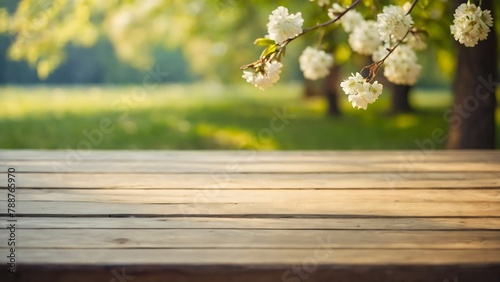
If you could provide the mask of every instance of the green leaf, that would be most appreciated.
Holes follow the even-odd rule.
[[[270,45],[262,52],[261,57],[262,58],[267,56],[275,52],[276,52],[277,48],[277,45],[275,44],[271,44],[273,45]]]
[[[268,46],[276,43],[275,42],[275,41],[271,39],[267,38],[258,38],[254,41],[254,45],[255,44],[259,46]]]

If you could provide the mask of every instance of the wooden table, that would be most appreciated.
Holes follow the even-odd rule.
[[[113,282],[136,281],[276,281],[288,282],[311,281],[431,281],[441,282],[500,281],[500,151],[352,151],[264,152],[242,151],[28,151],[0,150],[1,221],[4,226],[12,226],[0,230],[0,281],[98,281]],[[16,273],[10,275],[8,261],[14,253]],[[16,191],[6,189],[9,178],[14,180]],[[14,208],[8,212],[9,198],[15,197]],[[7,245],[13,241],[16,245],[14,251]]]

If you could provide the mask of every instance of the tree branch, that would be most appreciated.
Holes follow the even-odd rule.
[[[414,7],[415,7],[418,1],[419,0],[414,0],[412,3],[411,7],[410,8],[407,12],[406,15],[409,15]]]
[[[288,43],[301,36],[312,31],[316,30],[316,29],[330,25],[336,22],[342,18],[347,12],[351,10],[356,6],[358,5],[361,0],[355,0],[350,6],[346,8],[346,10],[341,13],[334,19],[332,19],[328,21],[307,29],[303,29],[303,31],[299,34],[292,38],[288,39],[282,43],[282,47],[285,48]]]

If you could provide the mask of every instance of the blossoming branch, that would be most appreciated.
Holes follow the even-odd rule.
[[[353,1],[349,7],[343,7],[337,3],[330,3],[330,0],[317,0],[317,5],[324,8],[330,20],[307,29],[302,28],[304,21],[301,12],[290,13],[287,8],[280,6],[271,13],[267,27],[268,34],[263,38],[256,39],[255,44],[265,47],[259,59],[253,63],[243,66],[243,78],[249,83],[263,90],[272,86],[279,80],[283,65],[281,61],[285,53],[286,46],[292,41],[305,34],[336,23],[340,23],[343,29],[348,35],[348,42],[353,52],[371,57],[374,63],[362,68],[369,70],[369,74],[364,78],[359,71],[343,81],[340,85],[353,107],[366,109],[368,104],[374,103],[382,93],[383,85],[374,80],[379,70],[383,65],[383,73],[387,80],[395,84],[406,85],[414,85],[417,81],[422,69],[415,52],[427,48],[426,33],[414,26],[414,22],[410,13],[419,1],[407,2],[404,6],[390,5],[383,7],[381,12],[372,19],[366,19],[354,9],[360,0]],[[450,27],[451,33],[457,41],[468,47],[473,47],[480,41],[486,39],[493,24],[493,19],[489,10],[484,10],[469,1],[459,6],[455,11],[453,23]],[[334,63],[334,56],[319,48],[308,46],[299,57],[300,68],[306,79],[315,80],[326,77]]]

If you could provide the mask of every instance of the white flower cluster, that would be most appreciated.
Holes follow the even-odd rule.
[[[364,21],[362,15],[358,12],[354,10],[349,10],[345,15],[344,14],[340,20],[340,21],[345,32],[349,33],[353,31],[354,27],[355,27]],[[339,3],[334,3],[331,8],[330,7],[328,11],[328,15],[331,19],[335,19],[337,18],[339,14],[343,13],[346,9],[338,4]]]
[[[348,97],[348,101],[351,102],[353,107],[361,108],[366,110],[368,104],[373,103],[381,94],[383,89],[383,85],[377,82],[371,83],[367,82],[359,73],[353,74],[347,79],[343,81],[340,85],[345,93]]]
[[[413,19],[408,13],[412,7],[412,3],[406,3],[403,7],[391,5],[384,7],[382,13],[378,14],[376,21],[365,20],[360,13],[350,9],[340,20],[343,28],[349,34],[348,43],[353,51],[362,55],[371,55],[374,62],[384,61],[384,74],[390,82],[397,84],[411,85],[416,83],[422,67],[418,64],[414,50],[422,50],[427,46],[421,34],[409,32],[413,24]],[[377,82],[370,84],[358,73],[341,83],[344,92],[349,96],[349,101],[356,107],[365,109],[368,104],[376,100],[382,91],[382,85]],[[347,9],[335,3],[328,11],[329,18],[335,19]],[[394,50],[387,58],[390,50]],[[370,70],[376,72],[376,69]]]
[[[245,69],[251,68],[253,71],[243,71],[242,77],[249,83],[262,90],[269,88],[273,85],[280,79],[281,69],[283,66],[280,60],[280,55],[276,56],[276,46],[273,42],[266,50],[274,50],[261,56],[260,60],[243,67]],[[266,37],[272,40],[277,44],[280,44],[287,40],[295,37],[302,32],[303,19],[300,12],[293,14],[289,14],[288,9],[280,5],[277,9],[273,10],[269,17],[269,21],[267,25],[268,30],[268,34]],[[275,49],[268,49],[272,47]]]
[[[302,32],[302,25],[304,21],[302,17],[300,12],[293,14],[289,14],[288,9],[282,6],[280,6],[272,12],[269,17],[269,21],[267,25],[268,31],[268,37],[274,41],[279,44],[283,42],[288,39],[295,37]]]
[[[317,0],[318,4],[320,7],[327,6],[330,4],[330,0]],[[310,2],[316,1],[314,0],[310,0]]]
[[[351,46],[352,50],[362,55],[372,55],[382,43],[377,32],[376,21],[368,20],[366,21],[361,21],[352,31],[349,36],[348,41],[349,45]]]
[[[406,85],[412,85],[416,83],[421,71],[421,67],[417,61],[417,57],[414,50],[409,46],[405,44],[400,44],[387,58],[384,63],[384,76],[391,82],[395,84]],[[372,59],[375,61],[381,61],[388,53],[387,46],[382,46],[373,54]]]
[[[420,51],[425,49],[427,48],[427,44],[423,37],[424,36],[420,33],[409,33],[406,40],[404,42],[409,45],[412,49],[416,51]]]
[[[316,80],[324,77],[328,75],[332,66],[333,66],[334,60],[332,55],[320,50],[311,47],[307,47],[302,53],[299,58],[300,69],[301,69],[303,73],[305,78],[312,80]]]
[[[356,52],[362,55],[370,55],[382,44],[377,31],[376,23],[370,20],[366,21],[363,18],[361,14],[354,10],[349,10],[340,20],[340,21],[345,32],[349,33],[348,42],[354,52]],[[337,18],[339,14],[340,14],[346,10],[337,3],[334,3],[328,11],[328,14],[331,19]]]
[[[262,70],[253,72],[251,71],[244,71],[243,77],[248,83],[252,84],[262,90],[264,90],[270,87],[277,82],[280,78],[281,69],[283,65],[279,62],[275,61],[265,62]]]
[[[402,39],[411,27],[413,25],[413,21],[410,15],[406,15],[406,13],[402,7],[393,5],[383,7],[383,12],[377,15],[377,24],[378,32],[382,41],[387,42],[392,42],[397,41]]]
[[[406,3],[403,7],[391,5],[383,7],[383,12],[377,15],[377,21],[376,26],[381,39],[384,43],[373,53],[372,58],[375,62],[383,60],[389,53],[389,48],[395,48],[393,52],[384,60],[384,76],[391,82],[395,84],[406,85],[412,85],[416,83],[421,71],[421,67],[418,63],[417,57],[414,50],[420,50],[425,49],[427,45],[422,35],[418,33],[408,33],[412,27],[413,23],[411,16],[407,14],[411,7],[411,3]],[[403,44],[395,45],[404,38]]]
[[[377,82],[371,83],[382,61],[384,65],[384,74],[388,80],[396,84],[413,85],[422,71],[414,51],[426,48],[426,43],[420,34],[412,30],[413,20],[408,13],[413,6],[407,2],[403,7],[391,5],[384,7],[382,13],[377,15],[376,21],[364,19],[362,15],[354,10],[350,10],[346,12],[346,8],[334,2],[328,10],[328,16],[332,19],[336,19],[343,14],[339,21],[344,29],[349,35],[348,42],[354,52],[364,55],[371,55],[375,63],[370,66],[370,83],[358,73],[341,82],[342,88],[354,107],[366,109],[367,105],[374,102],[382,92],[383,86]],[[244,71],[243,78],[260,89],[265,89],[271,86],[279,80],[282,66],[280,61],[288,40],[292,40],[303,33],[302,26],[304,21],[300,12],[291,15],[286,7],[280,6],[270,14],[267,26],[269,42],[263,39],[258,42],[269,45],[259,60],[243,67],[251,71]],[[456,11],[454,24],[451,28],[456,39],[468,46],[486,38],[492,24],[490,11],[484,11],[472,4],[467,3],[460,6]],[[300,68],[307,79],[316,80],[327,76],[334,62],[333,56],[313,47],[307,47],[299,57]],[[309,0],[315,2],[322,7],[329,6],[331,0]]]
[[[406,3],[403,7],[391,5],[384,7],[382,13],[378,14],[376,21],[364,19],[361,14],[353,10],[349,10],[340,20],[343,28],[349,34],[348,43],[353,51],[362,55],[371,55],[375,63],[384,60],[384,74],[388,80],[396,84],[410,85],[415,84],[422,68],[418,63],[414,50],[421,50],[427,47],[423,37],[416,33],[407,34],[412,27],[413,23],[411,16],[407,14],[411,7],[411,3]],[[382,92],[383,87],[379,82],[369,83],[358,73],[341,82],[342,87],[353,107],[366,109],[367,105],[374,102]],[[327,15],[332,19],[336,18],[347,9],[334,2]],[[394,47],[406,36],[404,43]],[[395,48],[393,52],[386,58],[389,53],[390,48]]]
[[[455,11],[453,24],[450,28],[452,34],[456,40],[468,47],[472,47],[476,45],[478,41],[486,39],[490,30],[493,25],[493,19],[489,10],[482,11],[480,7],[468,2],[460,5]]]

